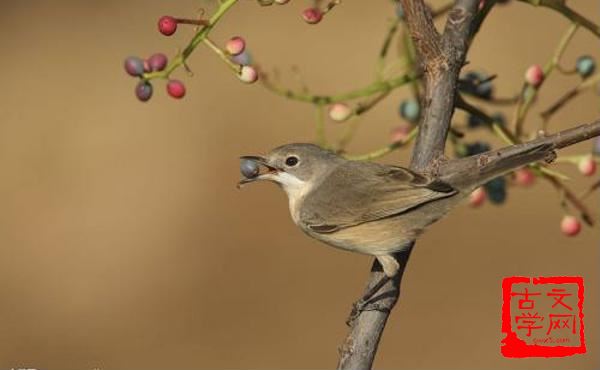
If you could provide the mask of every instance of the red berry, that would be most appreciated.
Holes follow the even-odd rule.
[[[309,24],[315,24],[319,23],[322,19],[323,14],[320,9],[316,8],[312,7],[314,8],[308,8],[303,11],[302,16],[305,22]]]
[[[240,80],[246,83],[253,83],[258,80],[258,73],[254,67],[250,66],[243,66],[241,69],[240,74],[237,76],[241,79]]]
[[[329,115],[331,119],[337,122],[342,122],[349,118],[352,112],[350,108],[347,104],[341,103],[337,103],[332,105],[329,109]]]
[[[163,71],[166,66],[168,62],[168,58],[164,54],[160,53],[155,53],[148,59],[148,63],[152,71]]]
[[[531,66],[526,70],[525,77],[526,82],[531,85],[535,87],[537,87],[543,82],[544,78],[544,73],[542,67],[536,64]]]
[[[160,32],[164,35],[169,36],[175,33],[177,29],[178,22],[177,22],[176,18],[169,16],[163,16],[159,19],[158,24],[158,28]]]
[[[595,161],[593,157],[591,155],[585,157],[580,160],[578,164],[578,168],[581,173],[586,176],[591,176],[595,174],[597,166]]]
[[[233,56],[241,54],[245,49],[245,40],[242,38],[237,36],[232,38],[226,43],[225,48],[228,53]]]
[[[477,207],[481,206],[484,202],[486,198],[486,194],[485,190],[481,187],[479,187],[472,192],[469,197],[469,205],[472,207]]]
[[[410,125],[406,124],[402,124],[392,129],[391,134],[391,139],[393,143],[398,142],[402,143],[406,141],[408,137],[411,130],[411,129]]]
[[[535,176],[533,172],[528,168],[524,167],[524,168],[519,169],[514,172],[515,176],[515,180],[518,185],[526,187],[532,185],[535,181]]]
[[[562,233],[568,236],[576,236],[581,230],[581,223],[576,217],[568,215],[565,215],[562,220],[560,225]]]
[[[184,85],[181,81],[177,80],[169,80],[167,84],[167,91],[170,96],[174,98],[179,99],[185,96],[186,90]]]

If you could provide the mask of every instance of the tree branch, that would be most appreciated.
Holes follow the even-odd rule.
[[[421,172],[430,172],[438,160],[443,157],[446,139],[454,110],[454,106],[458,77],[467,53],[472,24],[477,10],[479,0],[457,0],[449,14],[444,33],[441,37],[433,24],[431,12],[422,0],[400,0],[404,9],[406,22],[417,51],[418,58],[424,74],[425,93],[423,103],[423,112],[411,163],[411,169]],[[377,310],[364,311],[355,319],[350,331],[340,350],[340,359],[337,369],[371,369],[380,339],[389,315],[399,298],[401,280],[414,244],[414,242],[407,250],[395,256],[400,266],[398,275],[382,287],[376,297]],[[378,263],[374,261],[366,290],[378,283],[382,277],[381,269]]]

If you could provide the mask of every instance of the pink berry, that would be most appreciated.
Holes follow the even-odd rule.
[[[486,198],[486,194],[485,190],[481,187],[479,187],[472,192],[469,197],[469,205],[472,207],[477,207],[481,206],[484,202]]]
[[[595,161],[593,157],[591,155],[585,157],[580,160],[578,164],[578,168],[581,173],[586,176],[591,176],[595,174],[597,166]]]
[[[181,81],[177,80],[169,80],[167,84],[167,91],[170,96],[174,98],[179,99],[185,96],[186,91],[185,86]]]
[[[515,180],[518,185],[525,187],[532,185],[535,181],[535,176],[533,172],[528,168],[524,167],[524,168],[519,169],[514,172],[515,176]]]
[[[323,14],[320,9],[316,8],[312,7],[314,8],[308,8],[303,11],[302,16],[305,22],[309,24],[315,24],[319,23],[322,19]]]
[[[329,109],[329,115],[332,120],[338,122],[342,122],[348,119],[352,112],[352,111],[349,106],[343,103],[334,103]]]
[[[568,236],[576,236],[581,230],[581,223],[576,217],[568,215],[565,215],[562,220],[560,225],[562,233]]]
[[[152,71],[160,71],[164,70],[168,62],[168,59],[165,54],[159,53],[155,53],[148,59],[148,63]]]
[[[240,80],[246,83],[254,83],[258,78],[258,73],[254,67],[250,66],[242,66],[239,76]]]
[[[391,134],[391,138],[392,142],[405,142],[408,138],[411,128],[408,124],[402,124],[392,129]]]
[[[481,11],[485,6],[485,0],[481,0],[479,1],[478,10]]]
[[[531,66],[526,70],[525,77],[525,79],[527,83],[535,87],[537,87],[543,82],[544,78],[544,73],[542,67],[536,64]]]
[[[158,28],[161,33],[166,36],[170,36],[176,32],[178,23],[176,18],[169,16],[163,16],[159,19],[158,24]]]
[[[144,60],[143,63],[144,72],[147,73],[151,72],[152,70],[152,69],[150,65],[148,60]]]
[[[232,38],[226,43],[225,48],[228,53],[233,56],[241,54],[244,51],[245,47],[245,40],[241,37],[236,36]]]

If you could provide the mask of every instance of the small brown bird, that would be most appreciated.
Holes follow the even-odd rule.
[[[288,195],[291,218],[306,234],[327,244],[341,249],[374,256],[380,263],[388,280],[397,274],[399,266],[393,254],[405,249],[430,225],[441,218],[476,188],[490,180],[532,161],[531,155],[517,157],[512,161],[496,167],[466,183],[460,182],[455,185],[417,173],[405,168],[368,162],[348,160],[332,152],[312,144],[295,143],[278,147],[265,156],[242,156],[242,173],[246,178],[240,181],[240,185],[259,180],[267,180],[279,184]],[[548,152],[548,145],[541,144],[528,150],[536,157]],[[368,300],[387,280],[387,278],[364,296],[363,301]],[[262,174],[259,169],[260,165],[266,170]]]

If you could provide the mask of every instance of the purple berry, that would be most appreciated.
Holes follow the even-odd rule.
[[[153,91],[152,85],[149,82],[145,81],[140,81],[137,85],[135,91],[136,96],[140,101],[145,102],[149,100],[151,98]]]
[[[251,178],[255,178],[259,173],[259,168],[258,163],[254,161],[249,159],[242,159],[241,163],[240,164],[240,171],[243,176],[250,179]]]
[[[231,59],[234,63],[239,64],[244,66],[252,64],[252,58],[250,54],[247,49],[237,55],[232,56]]]
[[[144,71],[144,62],[141,58],[135,57],[130,57],[126,58],[124,63],[124,67],[127,73],[132,76],[137,77],[143,75]]]
[[[154,53],[148,60],[149,65],[152,71],[160,71],[164,70],[168,62],[168,59],[165,54],[159,53]]]

